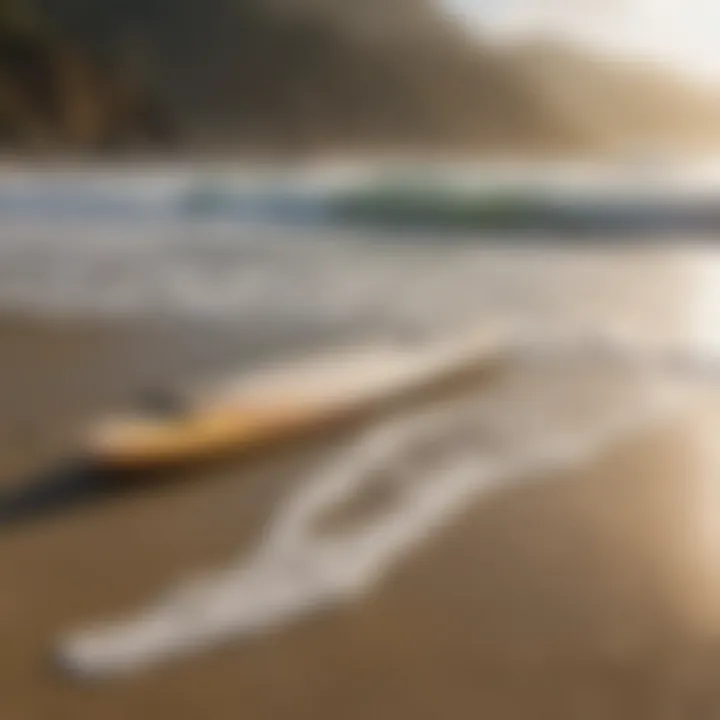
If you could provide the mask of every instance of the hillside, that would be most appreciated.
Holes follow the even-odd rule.
[[[45,9],[65,34],[110,62],[122,56],[126,65],[142,68],[140,74],[167,102],[186,142],[272,145],[289,151],[320,146],[494,145],[539,140],[561,142],[568,133],[539,105],[527,105],[524,90],[507,77],[503,68],[421,0],[376,0],[357,4],[342,0],[147,0],[135,3],[89,0],[44,0]]]
[[[285,153],[329,149],[401,148],[491,150],[601,149],[618,142],[632,142],[651,126],[657,138],[682,143],[699,137],[714,141],[719,117],[713,103],[695,93],[615,71],[567,53],[544,53],[542,60],[524,51],[513,55],[488,49],[440,14],[430,0],[191,0],[37,0],[32,13],[28,0],[14,0],[13,17],[24,14],[30,21],[0,23],[0,113],[0,136],[7,142],[35,147],[49,143],[94,148],[171,143],[181,147],[233,146],[237,149],[266,148]],[[10,0],[0,0],[0,7],[11,8]]]
[[[81,43],[62,35],[46,15],[22,0],[0,0],[0,142],[7,146],[37,150],[93,150],[133,141],[157,142],[161,138],[160,125],[152,116],[154,103],[150,97],[143,97],[118,73],[105,66]]]
[[[704,90],[641,57],[612,60],[602,56],[592,56],[586,51],[582,54],[544,41],[513,47],[504,57],[519,77],[555,108],[556,118],[564,117],[601,147],[610,150],[633,146],[650,150],[656,147],[700,148],[708,144],[717,144],[720,133],[720,96],[713,96]]]

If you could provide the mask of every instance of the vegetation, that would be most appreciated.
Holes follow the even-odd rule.
[[[216,147],[304,154],[316,150],[428,150],[536,152],[620,148],[636,143],[652,129],[653,142],[711,141],[719,136],[720,112],[715,102],[657,77],[646,77],[540,47],[510,52],[491,51],[448,19],[443,19],[430,0],[81,0],[0,0],[0,143],[25,148],[109,149],[123,146],[174,143],[187,147]]]
[[[28,149],[107,149],[125,141],[151,138],[151,104],[110,65],[101,63],[98,58],[81,44],[72,41],[57,29],[45,13],[25,0],[0,0],[0,140],[7,145]]]

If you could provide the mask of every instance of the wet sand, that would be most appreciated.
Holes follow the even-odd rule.
[[[711,551],[698,540],[697,523],[704,501],[697,459],[697,428],[718,421],[710,410],[628,442],[592,464],[532,486],[493,493],[403,563],[368,601],[300,622],[272,635],[239,643],[135,677],[87,686],[67,681],[49,663],[49,651],[59,632],[136,607],[178,579],[226,560],[252,544],[279,496],[341,439],[343,433],[197,475],[191,482],[118,498],[2,534],[0,542],[0,714],[3,720],[165,718],[387,718],[711,718],[720,716],[720,646],[714,608],[720,608]],[[64,456],[78,427],[107,406],[125,402],[148,385],[239,366],[272,349],[205,328],[52,322],[5,316],[0,322],[0,405],[1,482],[11,484]]]

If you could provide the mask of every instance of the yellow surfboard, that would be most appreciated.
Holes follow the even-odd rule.
[[[138,411],[128,415],[110,417],[90,429],[84,442],[86,454],[102,465],[120,469],[146,469],[207,458],[231,451],[255,448],[298,432],[322,426],[347,415],[370,408],[380,403],[409,395],[475,366],[479,367],[507,351],[512,339],[508,328],[488,329],[454,340],[415,346],[356,347],[315,357],[288,360],[208,389],[198,389],[176,405]]]

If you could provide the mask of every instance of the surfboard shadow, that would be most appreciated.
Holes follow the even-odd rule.
[[[112,484],[107,473],[89,463],[82,460],[75,460],[43,471],[33,476],[16,483],[11,487],[0,492],[0,529],[4,530],[22,523],[30,522],[53,515],[74,506],[86,504],[110,494]]]

